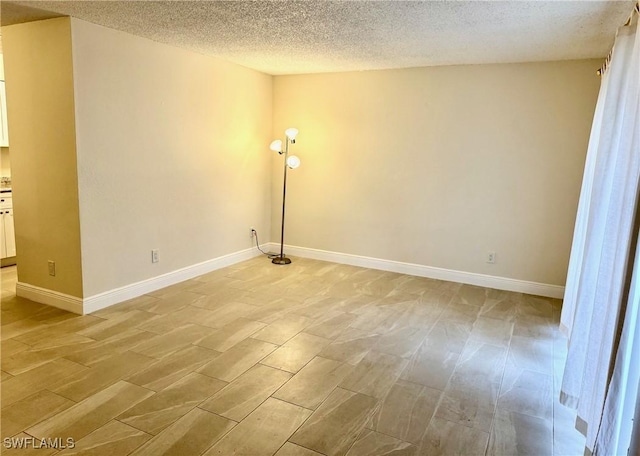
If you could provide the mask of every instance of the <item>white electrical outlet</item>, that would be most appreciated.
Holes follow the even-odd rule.
[[[151,259],[152,263],[158,263],[159,261],[159,249],[153,249],[151,252]]]
[[[255,231],[256,232],[254,228],[255,227],[250,227],[250,236],[252,239],[255,235]]]
[[[492,251],[490,251],[489,253],[488,251],[486,262],[490,264],[494,264],[496,259],[496,253]]]
[[[51,260],[48,260],[48,272],[50,276],[55,276],[56,274],[55,265],[55,261]]]

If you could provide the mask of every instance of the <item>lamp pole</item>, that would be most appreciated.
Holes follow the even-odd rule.
[[[285,217],[285,202],[286,198],[287,178],[287,167],[288,169],[287,161],[288,157],[289,141],[293,142],[296,140],[290,140],[287,135],[285,138],[284,165],[283,194],[282,201],[281,235],[280,256],[273,258],[272,263],[281,265],[286,264],[290,264],[291,260],[284,255],[283,247],[284,243]]]

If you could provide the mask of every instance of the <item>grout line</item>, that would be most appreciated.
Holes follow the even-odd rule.
[[[98,430],[102,427],[106,425],[111,421],[116,421],[139,431],[144,433],[145,434],[150,436],[149,440],[160,434],[153,434],[144,430],[140,429],[134,425],[129,423],[127,423],[116,417],[114,417],[109,421],[92,432],[92,433]],[[168,425],[164,428],[163,428],[161,432],[163,431],[172,424],[179,419],[183,417],[181,416],[173,422]],[[120,414],[124,413],[135,406],[136,405],[134,405]],[[148,442],[144,442],[141,446],[147,443]],[[152,397],[151,395],[150,398]],[[86,434],[89,435],[91,434]]]

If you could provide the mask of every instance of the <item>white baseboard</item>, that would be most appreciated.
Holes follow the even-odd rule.
[[[87,314],[142,295],[207,273],[225,267],[253,258],[262,254],[254,247],[253,247],[183,268],[151,278],[84,298],[79,298],[24,283],[18,283],[16,289],[16,295],[38,302],[80,314]]]
[[[501,290],[518,292],[535,295],[562,299],[564,295],[564,286],[540,283],[522,280],[482,274],[447,269],[435,267],[356,255],[295,246],[285,245],[285,253],[295,256],[375,269],[447,281],[468,284]],[[269,243],[270,251],[279,251],[280,245],[275,243]]]
[[[82,298],[77,297],[28,284],[19,281],[16,285],[16,295],[36,302],[48,305],[79,314],[83,314],[83,302]]]
[[[206,261],[125,286],[85,298],[76,297],[20,282],[16,285],[16,294],[21,297],[79,314],[87,314],[142,295],[261,255],[259,251],[254,247]],[[286,245],[285,250],[289,255],[405,274],[504,290],[562,299],[564,295],[564,287],[560,286],[454,270],[343,253]],[[261,245],[262,250],[279,251],[279,244],[269,243]]]
[[[194,278],[207,273],[253,258],[262,254],[254,247],[253,247],[183,268],[148,279],[88,297],[83,300],[83,309],[85,314],[93,312],[110,306],[177,283]]]

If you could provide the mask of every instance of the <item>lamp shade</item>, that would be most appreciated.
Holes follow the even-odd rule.
[[[292,155],[287,158],[287,166],[292,169],[295,169],[300,166],[300,160],[297,156],[293,155]]]
[[[285,130],[285,134],[291,141],[295,141],[298,131],[296,128],[287,128],[289,129]]]
[[[274,140],[270,145],[270,149],[273,151],[278,152],[280,153],[282,150],[282,140]]]

